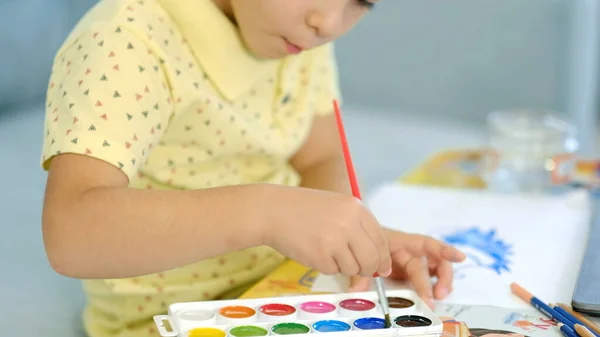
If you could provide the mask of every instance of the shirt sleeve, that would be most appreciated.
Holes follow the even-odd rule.
[[[313,81],[312,86],[315,93],[315,115],[327,115],[333,112],[333,100],[336,99],[341,106],[341,96],[339,84],[339,79],[337,63],[333,44],[329,43],[316,49],[313,58]]]
[[[172,113],[172,101],[165,76],[161,68],[161,59],[136,35],[121,26],[108,27],[95,31],[88,31],[60,50],[55,59],[48,89],[45,119],[45,135],[42,152],[42,167],[47,170],[53,157],[62,153],[73,153],[97,158],[118,167],[131,179],[146,159],[150,150],[160,139]]]

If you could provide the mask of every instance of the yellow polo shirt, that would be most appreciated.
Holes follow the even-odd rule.
[[[102,0],[80,21],[57,54],[49,84],[42,156],[42,165],[46,170],[52,157],[61,153],[75,153],[100,159],[121,169],[128,176],[132,188],[179,189],[199,189],[219,186],[263,182],[291,185],[299,185],[299,176],[287,161],[308,138],[313,117],[332,112],[332,99],[338,98],[337,73],[332,48],[328,45],[279,60],[258,59],[247,52],[236,28],[210,0]],[[203,300],[234,296],[277,266],[284,258],[268,247],[258,247],[199,262],[181,269],[131,279],[83,281],[89,299],[84,315],[85,328],[91,337],[126,336],[157,336],[151,317],[166,312],[168,305],[175,302]]]

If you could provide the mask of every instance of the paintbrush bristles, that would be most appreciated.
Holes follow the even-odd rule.
[[[390,314],[389,313],[384,316],[385,320],[385,328],[391,328],[392,325],[391,322]]]

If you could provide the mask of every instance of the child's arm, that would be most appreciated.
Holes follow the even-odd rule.
[[[67,276],[79,278],[117,278],[138,276],[171,269],[228,252],[260,245],[262,226],[265,222],[260,210],[264,208],[271,186],[250,185],[190,191],[160,191],[127,188],[128,179],[120,170],[111,165],[90,157],[72,154],[64,154],[54,158],[50,167],[43,214],[43,234],[49,261],[58,272]]]
[[[54,269],[65,276],[80,278],[122,278],[149,274],[176,268],[228,252],[263,244],[269,245],[285,255],[321,272],[331,274],[341,272],[347,275],[371,275],[376,271],[385,276],[391,273],[391,262],[387,242],[377,222],[363,206],[349,196],[300,188],[272,185],[246,185],[187,191],[168,191],[146,190],[128,188],[126,175],[115,167],[96,159],[79,155],[63,154],[55,157],[50,166],[43,216],[43,233],[48,257]]]
[[[291,163],[301,176],[302,180],[301,185],[304,187],[332,191],[345,194],[351,194],[351,191],[335,119],[335,114],[330,114],[316,117],[314,121],[311,133],[307,141],[291,160]]]

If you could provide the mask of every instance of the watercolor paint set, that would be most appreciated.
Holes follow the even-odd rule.
[[[308,335],[325,333],[329,336],[412,336],[435,337],[441,336],[443,331],[443,323],[413,290],[389,290],[387,294],[392,326],[386,327],[383,311],[378,300],[377,292],[326,294],[254,299],[245,299],[176,303],[169,306],[168,314],[155,316],[154,321],[162,337],[244,337],[290,335]]]

